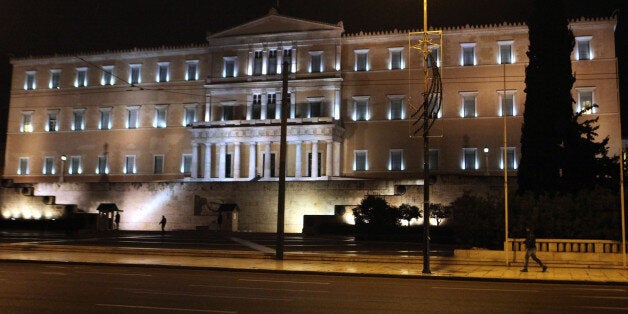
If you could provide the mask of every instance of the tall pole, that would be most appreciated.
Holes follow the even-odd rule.
[[[626,222],[625,209],[624,178],[624,171],[623,167],[624,159],[623,143],[620,143],[620,200],[621,220],[622,236],[621,241],[622,251],[622,263],[624,269],[627,265],[626,254]],[[621,107],[619,87],[619,74],[618,59],[615,57],[616,73],[617,103],[619,104],[618,121],[619,128],[619,132],[620,138],[622,133],[621,120]]]
[[[67,156],[66,155],[62,155],[61,158],[61,170],[59,179],[59,183],[63,183],[64,181],[65,163]]]
[[[504,174],[504,203],[505,225],[505,235],[504,248],[506,260],[506,266],[509,266],[509,244],[510,246],[509,237],[509,227],[508,220],[509,222],[508,209],[508,170],[507,147],[507,116],[504,111],[505,107],[506,87],[506,65],[504,62],[503,67],[503,88],[502,103],[503,129],[503,152]]]
[[[277,233],[276,256],[276,260],[283,260],[284,246],[284,242],[285,200],[286,159],[287,143],[287,118],[289,111],[289,107],[290,103],[288,89],[288,76],[290,63],[286,61],[283,63],[282,76],[282,91],[281,114],[280,140],[279,165],[278,205],[277,226]]]
[[[427,274],[431,273],[430,268],[430,255],[429,257],[430,241],[429,229],[430,219],[429,192],[429,118],[430,112],[426,108],[423,113],[424,115],[423,124],[423,141],[424,145],[423,150],[423,161],[424,183],[423,189],[424,197],[424,202],[423,206],[424,210],[423,229],[423,268],[422,273]],[[423,73],[424,71],[424,88],[423,93],[427,96],[428,86],[428,57],[429,53],[428,48],[427,9],[427,0],[424,0],[423,7],[423,35],[422,48],[424,60]]]

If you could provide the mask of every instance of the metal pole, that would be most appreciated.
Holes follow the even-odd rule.
[[[627,264],[626,255],[626,224],[624,192],[624,173],[623,164],[624,160],[623,143],[620,143],[620,199],[621,219],[622,237],[621,241],[622,251],[623,268],[626,268]],[[621,106],[619,88],[619,74],[618,59],[615,57],[616,73],[617,102],[618,104],[618,124],[619,126],[618,131],[621,139],[622,130],[621,123]]]
[[[64,181],[65,163],[66,159],[67,159],[66,155],[62,155],[61,158],[61,170],[59,179],[59,183],[63,183]]]
[[[279,173],[278,198],[277,232],[276,257],[277,260],[283,260],[284,244],[285,198],[286,161],[287,139],[287,117],[289,112],[289,108],[288,77],[290,63],[286,62],[283,63],[282,76],[282,91],[281,114],[280,140]]]
[[[509,222],[508,209],[508,170],[507,147],[507,118],[504,112],[504,102],[506,95],[506,66],[507,65],[503,64],[503,88],[502,103],[503,129],[503,151],[504,173],[504,203],[505,225],[505,235],[504,248],[506,259],[506,266],[509,266],[509,244],[510,246],[509,237],[509,227],[508,220]]]
[[[430,241],[429,227],[430,221],[429,190],[429,111],[426,107],[424,111],[423,140],[424,144],[423,151],[423,161],[424,183],[424,187],[423,191],[424,195],[424,208],[423,231],[423,268],[422,273],[426,274],[430,274],[430,255],[429,257]],[[422,48],[424,59],[423,71],[424,73],[424,87],[423,94],[426,95],[428,90],[428,53],[427,4],[427,0],[424,0],[423,7],[423,34]]]

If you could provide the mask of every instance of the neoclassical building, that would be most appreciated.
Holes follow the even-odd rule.
[[[423,157],[421,138],[414,137],[413,113],[421,102],[423,62],[419,52],[410,47],[417,39],[406,31],[391,30],[369,33],[346,34],[342,23],[330,24],[289,17],[271,11],[268,15],[236,27],[207,36],[207,44],[12,59],[13,71],[4,176],[16,182],[78,182],[223,181],[273,181],[278,176],[282,75],[288,70],[287,180],[386,179],[422,179]],[[528,37],[526,24],[505,24],[443,28],[443,45],[432,49],[443,76],[443,105],[432,129],[428,162],[432,173],[446,175],[503,175],[504,169],[515,176],[520,153],[520,133],[525,100],[524,83]],[[577,79],[572,90],[575,111],[591,103],[599,106],[586,115],[599,117],[599,138],[610,136],[610,155],[619,155],[621,146],[617,71],[614,41],[615,19],[607,18],[570,21],[576,40],[572,66]]]

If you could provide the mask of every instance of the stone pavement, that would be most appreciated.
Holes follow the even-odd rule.
[[[82,246],[78,245],[63,246],[34,243],[8,243],[0,244],[0,261],[73,263],[107,265],[136,265],[160,267],[186,267],[200,269],[217,269],[317,273],[344,275],[383,276],[416,278],[521,281],[564,283],[588,283],[628,285],[628,270],[616,267],[600,268],[571,267],[563,265],[549,268],[544,274],[538,266],[532,264],[527,273],[520,272],[521,265],[478,265],[453,263],[445,258],[435,257],[430,259],[431,274],[422,274],[423,263],[414,256],[397,256],[325,253],[291,252],[284,253],[284,260],[275,260],[274,255],[267,250],[247,251],[192,249],[135,248],[127,247]]]

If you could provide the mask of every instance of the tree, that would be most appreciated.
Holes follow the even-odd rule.
[[[422,214],[420,210],[417,206],[406,204],[405,203],[401,205],[398,208],[400,219],[407,221],[409,226],[411,219],[421,218]]]
[[[436,219],[436,226],[438,227],[444,218],[445,220],[451,216],[451,211],[450,207],[445,206],[442,204],[430,204],[430,217]]]
[[[379,197],[371,195],[367,195],[361,202],[360,205],[353,209],[356,227],[359,230],[366,230],[370,233],[387,233],[399,226],[399,212],[393,207],[391,208],[385,200]]]

